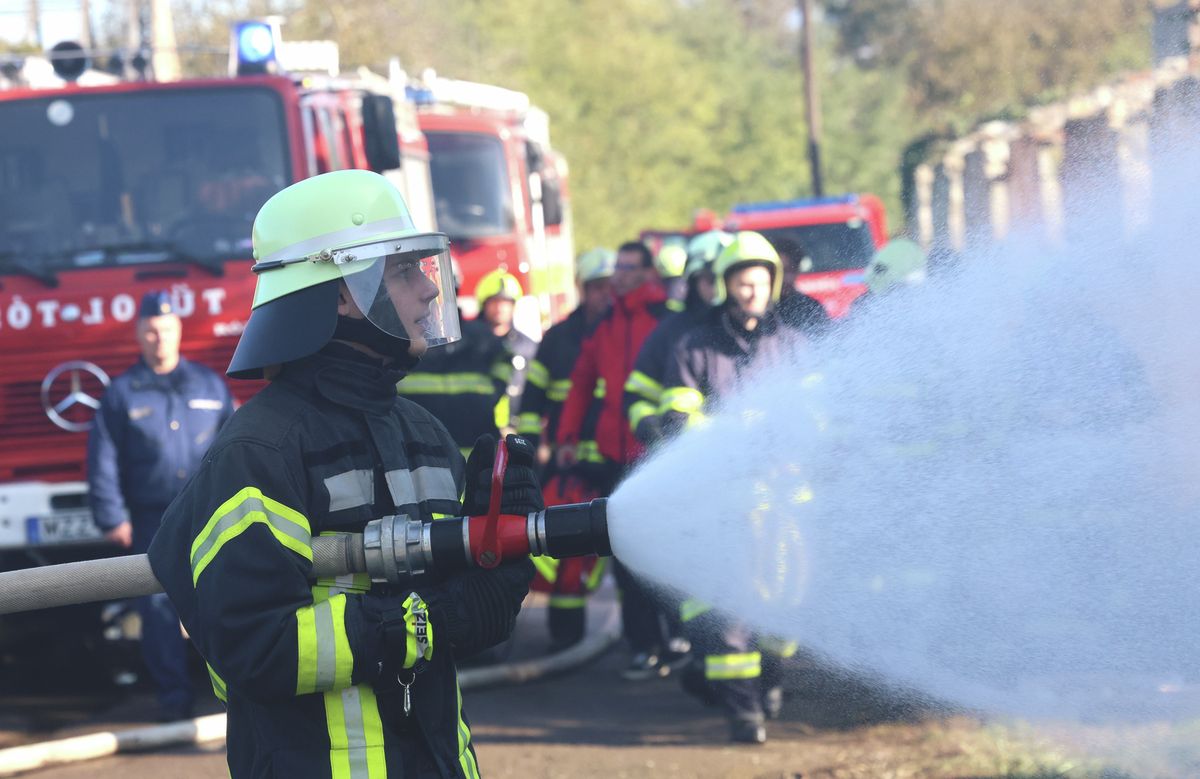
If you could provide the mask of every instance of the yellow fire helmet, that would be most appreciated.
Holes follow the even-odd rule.
[[[585,284],[591,281],[612,277],[615,269],[616,256],[613,250],[603,247],[596,247],[583,253],[578,257],[576,265],[576,278],[579,284]]]
[[[227,372],[233,378],[262,378],[264,368],[312,355],[328,342],[336,329],[339,290],[342,286],[369,323],[387,337],[383,341],[392,352],[407,351],[412,344],[422,342],[428,348],[460,339],[460,330],[447,235],[417,230],[400,192],[382,175],[362,170],[342,170],[302,180],[280,191],[262,206],[253,224],[253,270],[257,280],[252,310]]]
[[[727,298],[726,283],[726,274],[744,265],[763,265],[772,271],[772,303],[778,303],[782,289],[782,262],[775,248],[762,234],[751,231],[742,231],[735,234],[733,239],[719,254],[713,265],[713,270],[715,277],[715,293],[712,303],[715,307],[724,304]]]
[[[519,300],[523,295],[523,291],[519,281],[516,277],[503,270],[498,269],[488,273],[480,279],[475,288],[475,299],[481,307],[488,300],[494,297],[500,297],[514,301]]]

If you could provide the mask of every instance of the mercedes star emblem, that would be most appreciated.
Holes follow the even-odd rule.
[[[105,371],[91,362],[75,360],[59,364],[48,373],[41,385],[41,401],[46,414],[55,425],[70,432],[85,432],[92,427],[94,414],[100,405],[100,400],[84,390],[84,374],[90,376],[104,388],[109,386],[110,380]],[[67,417],[66,413],[77,405],[90,409],[94,413],[85,421],[75,421]],[[65,376],[66,381],[58,381]]]

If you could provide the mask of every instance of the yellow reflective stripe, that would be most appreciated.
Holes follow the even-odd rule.
[[[506,394],[501,396],[494,408],[494,422],[497,428],[501,430],[509,425],[511,414],[511,398]]]
[[[517,422],[517,432],[524,435],[540,435],[542,431],[540,415],[532,412],[523,412],[518,415]]]
[[[657,407],[648,401],[644,400],[639,400],[630,405],[628,416],[631,430],[635,432],[641,421],[648,417],[657,416]]]
[[[761,636],[756,640],[760,650],[784,659],[788,659],[795,655],[799,648],[798,643],[769,636]]]
[[[433,630],[428,614],[428,607],[417,593],[412,592],[403,603],[405,611],[404,618],[406,633],[406,647],[403,668],[410,669],[414,667],[419,659],[431,660],[433,652]]]
[[[255,487],[245,487],[218,507],[193,542],[190,555],[194,586],[200,575],[224,545],[256,523],[264,524],[280,544],[312,562],[311,532],[308,520],[297,511],[267,497]]]
[[[551,400],[557,402],[565,401],[571,387],[571,379],[554,380],[547,389],[547,397]]]
[[[549,599],[549,608],[583,608],[586,604],[586,596],[577,596],[555,595],[552,594]]]
[[[221,702],[226,703],[228,699],[228,692],[227,687],[224,681],[210,664],[206,662],[205,664],[210,678],[214,694]]]
[[[552,583],[556,581],[557,576],[558,560],[554,558],[543,556],[531,556],[530,559],[537,570],[547,582]]]
[[[686,307],[684,302],[670,298],[665,305],[668,310],[676,313],[684,311]]]
[[[543,363],[536,359],[529,363],[526,376],[529,383],[541,389],[545,390],[550,384],[551,379],[549,370]]]
[[[387,772],[382,721],[374,691],[367,685],[357,685],[340,691],[328,692],[323,695],[330,746],[330,765],[332,779],[386,779]]]
[[[447,374],[419,373],[409,374],[397,384],[397,392],[401,395],[453,395],[472,394],[491,395],[496,392],[496,386],[492,379],[485,374],[468,372]]]
[[[644,372],[636,370],[631,373],[624,386],[625,391],[634,393],[656,404],[660,399],[664,389],[662,385]]]
[[[597,589],[607,569],[607,564],[608,558],[601,556],[596,562],[585,584],[588,591],[593,591]]]
[[[470,746],[471,733],[462,716],[462,700],[461,689],[456,678],[457,705],[458,715],[458,740],[459,760],[464,776],[468,779],[480,779],[478,767]]]
[[[606,396],[607,386],[605,378],[601,377],[597,381],[593,394],[595,399],[602,399]]]
[[[711,610],[711,606],[704,602],[696,599],[688,598],[683,601],[680,606],[680,618],[682,622],[687,622]]]
[[[669,411],[674,411],[687,414],[692,414],[700,412],[704,405],[704,395],[696,389],[685,387],[672,387],[663,391],[659,408],[660,414]]]
[[[467,458],[473,450],[473,446],[468,446],[466,447],[459,447],[460,453],[464,458]]]
[[[349,686],[353,668],[353,655],[351,651],[345,625],[346,595],[338,594],[324,601],[300,608],[296,612],[298,658],[296,695],[301,695],[321,691],[340,689]]]
[[[576,448],[576,458],[578,462],[604,463],[604,457],[599,451],[597,442],[594,440],[584,440],[579,442]]]
[[[751,679],[759,677],[761,673],[761,652],[753,652],[719,655],[705,655],[705,678],[711,680]]]
[[[505,384],[509,383],[512,379],[514,372],[513,365],[509,362],[498,362],[494,364],[490,371],[490,376],[494,379]]]

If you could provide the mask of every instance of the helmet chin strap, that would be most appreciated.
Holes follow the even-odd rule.
[[[420,359],[409,354],[411,343],[408,339],[391,336],[373,324],[367,318],[354,318],[338,315],[332,339],[356,343],[366,347],[384,357],[391,358],[393,367],[406,372],[417,365]]]

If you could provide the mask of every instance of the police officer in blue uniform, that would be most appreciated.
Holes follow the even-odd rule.
[[[114,381],[103,397],[88,442],[88,474],[90,503],[95,523],[110,541],[135,553],[146,552],[166,509],[195,471],[219,429],[233,412],[232,398],[224,380],[208,368],[180,357],[181,323],[165,291],[146,293],[140,304],[136,332],[142,358]],[[157,689],[161,719],[168,720],[189,717],[194,698],[187,672],[187,648],[175,611],[164,593],[139,599],[142,626],[142,655]]]

